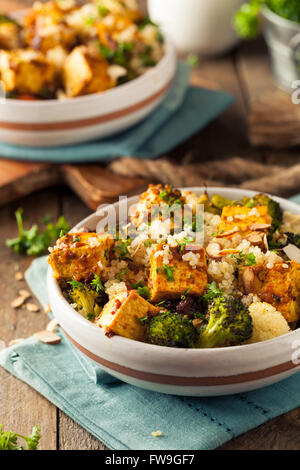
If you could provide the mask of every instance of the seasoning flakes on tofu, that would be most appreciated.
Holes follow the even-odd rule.
[[[52,249],[48,260],[67,300],[79,313],[99,327],[108,337],[119,336],[160,346],[183,348],[205,348],[235,346],[272,339],[299,327],[300,309],[300,216],[283,212],[278,203],[269,196],[262,194],[244,198],[240,201],[230,200],[218,194],[202,193],[175,189],[170,185],[151,185],[140,197],[138,202],[127,221],[116,227],[115,235],[94,232],[70,233],[60,238]],[[199,214],[202,218],[202,225],[195,224]],[[176,213],[167,209],[176,205]]]

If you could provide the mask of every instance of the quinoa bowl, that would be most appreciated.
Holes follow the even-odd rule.
[[[222,347],[168,347],[132,339],[118,335],[107,335],[105,329],[87,319],[70,304],[54,275],[54,270],[50,266],[48,274],[48,291],[52,311],[70,340],[81,352],[112,375],[128,383],[154,391],[179,395],[196,396],[215,396],[243,392],[263,387],[279,381],[295,373],[300,370],[299,359],[300,329],[289,329],[280,331],[279,336],[268,339],[268,331],[263,329],[257,330],[262,336],[253,343]],[[240,246],[238,253],[227,253],[226,258],[233,255],[228,261],[215,258],[209,258],[207,269],[210,283],[215,282],[218,289],[226,291],[226,295],[230,295],[230,284],[235,283],[232,276],[234,272],[233,263],[239,263],[238,257],[241,251]],[[271,197],[288,215],[284,216],[285,230],[290,231],[291,226],[296,226],[300,215],[300,206],[280,198]],[[209,198],[216,194],[231,200],[239,201],[246,197],[251,198],[255,197],[255,192],[226,188],[211,188],[207,191]],[[262,254],[264,250],[258,251],[258,246],[252,246],[251,251],[247,252],[244,235],[234,243],[243,244],[244,252],[248,255],[253,252],[258,261],[260,256],[267,256],[266,262],[272,272],[271,264],[276,265],[275,253]],[[205,249],[212,243],[216,242],[215,232],[220,221],[214,213],[210,219],[204,241]],[[72,231],[76,234],[82,231],[83,226],[94,232],[101,216],[93,214],[78,224]],[[244,293],[241,300],[246,307],[261,303],[261,299]],[[203,193],[204,188],[184,188],[187,194],[191,192],[199,196]],[[261,313],[257,307],[252,307],[254,325],[259,326],[255,319]],[[129,205],[138,203],[139,197],[128,198]],[[228,240],[222,246],[222,250],[231,250]],[[114,284],[113,279],[109,279],[106,288],[111,289]],[[124,267],[120,260],[118,264],[120,272]],[[271,308],[265,315],[276,314]],[[115,296],[114,287],[110,293]],[[119,207],[118,202],[113,207]]]

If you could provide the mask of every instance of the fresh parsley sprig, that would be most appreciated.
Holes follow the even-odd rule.
[[[0,450],[24,450],[24,447],[18,443],[19,438],[25,440],[27,449],[25,450],[36,450],[40,439],[40,429],[38,425],[33,427],[32,432],[30,436],[24,436],[20,434],[16,433],[12,431],[3,431],[3,425],[0,425]]]
[[[10,247],[17,253],[35,256],[41,255],[46,252],[51,243],[61,236],[61,233],[65,234],[71,229],[63,216],[59,217],[55,225],[53,224],[48,216],[44,216],[43,222],[46,226],[45,230],[40,231],[36,223],[30,229],[26,230],[23,223],[24,219],[23,214],[23,209],[19,208],[15,213],[19,235],[15,238],[6,240],[6,246]]]

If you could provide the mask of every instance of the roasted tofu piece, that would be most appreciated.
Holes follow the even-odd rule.
[[[136,293],[135,289],[128,292],[123,292],[114,296],[104,307],[99,317],[95,320],[95,324],[104,329],[106,334],[108,335],[112,333],[138,341],[146,341],[146,329],[145,322],[139,320],[146,317],[149,315],[153,316],[161,310],[159,308],[154,306]]]
[[[54,66],[47,61],[41,53],[28,49],[20,49],[12,51],[0,51],[0,76],[7,93],[29,94],[30,95],[44,97],[53,95],[57,87],[56,70]]]
[[[88,48],[84,46],[78,46],[69,54],[65,61],[63,69],[63,81],[67,96],[72,97],[102,92],[116,85],[116,81],[111,78],[108,72],[109,66],[108,62],[99,54],[99,56],[90,54]]]
[[[284,317],[288,323],[298,322],[300,316],[300,264],[292,262],[276,263],[271,267],[263,265],[259,265],[251,267],[246,267],[240,270],[239,277],[239,285],[241,290],[247,294],[252,293],[257,295],[262,301],[270,304],[276,308]]]
[[[183,293],[187,292],[191,295],[201,295],[206,288],[207,284],[207,269],[205,249],[197,245],[186,245],[184,249],[180,247],[172,247],[162,244],[157,244],[153,249],[150,259],[150,264],[149,287],[151,291],[151,302],[157,302],[169,298],[179,298]]]
[[[247,235],[256,230],[262,231],[266,231],[271,227],[272,219],[268,213],[268,207],[264,205],[251,208],[242,206],[225,206],[222,211],[221,220],[219,226],[219,234],[225,233],[235,229],[236,228],[245,235]]]
[[[185,201],[180,191],[175,189],[170,185],[166,185],[164,186],[160,184],[156,185],[150,184],[147,190],[139,196],[139,201],[138,203],[130,215],[130,219],[133,225],[140,227],[143,223],[147,223],[158,218],[163,219],[169,216],[168,215],[167,211],[162,211],[156,210],[156,206],[169,207],[176,205],[184,206],[183,205]]]
[[[75,2],[63,0],[61,1],[50,1],[45,3],[35,2],[32,7],[25,16],[24,20],[25,32],[26,30],[25,38],[27,45],[38,51],[45,53],[50,49],[60,46],[67,50],[71,50],[76,45],[77,39],[76,31],[67,24],[66,18],[76,7]]]
[[[20,26],[14,21],[8,17],[4,15],[0,15],[0,49],[6,49],[10,50],[19,48],[21,45],[20,30]]]
[[[55,278],[61,280],[67,280],[74,279],[78,281],[88,281],[96,274],[101,277],[103,270],[108,264],[110,250],[113,244],[113,237],[109,234],[85,233],[68,233],[57,241],[56,245],[52,248],[48,258],[48,262],[53,269]]]

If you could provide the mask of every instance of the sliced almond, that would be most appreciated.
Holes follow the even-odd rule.
[[[15,280],[20,281],[21,281],[25,278],[24,277],[22,273],[18,271],[18,272],[15,273]]]
[[[54,318],[53,320],[51,320],[48,324],[46,328],[47,331],[54,333],[58,332],[58,328],[59,324]]]
[[[250,267],[246,267],[248,268],[245,268],[242,275],[242,279],[244,288],[246,294],[252,293],[254,289],[255,277],[255,275],[253,269]]]
[[[18,308],[22,306],[24,304],[25,300],[23,296],[18,296],[18,297],[14,299],[11,303],[11,307],[14,308]]]
[[[225,256],[233,254],[236,254],[240,252],[240,250],[236,249],[224,249],[219,252],[220,256]]]
[[[266,249],[267,252],[269,250],[268,239],[266,234],[264,234],[263,241],[264,248]]]
[[[255,246],[260,245],[262,244],[263,240],[263,235],[265,234],[258,232],[251,232],[246,238],[246,240],[250,243]]]
[[[30,291],[29,293],[27,290],[21,289],[19,292],[20,296],[22,296],[25,300],[31,297]]]
[[[210,258],[217,259],[221,258],[220,254],[221,246],[219,243],[209,243],[209,244],[206,249],[206,253]]]
[[[271,224],[253,223],[255,224],[250,225],[249,228],[252,231],[263,231],[269,229],[271,226]]]
[[[300,250],[297,246],[290,244],[287,245],[287,246],[283,248],[283,250],[290,260],[295,262],[300,263]]]
[[[51,310],[51,308],[50,304],[47,304],[44,310],[44,311],[47,315]]]
[[[200,318],[196,318],[198,319],[194,319],[192,322],[195,328],[198,324],[199,325],[203,323],[203,320]]]
[[[42,330],[34,334],[35,337],[40,341],[46,344],[54,345],[60,343],[62,338],[59,336],[51,332],[46,330]]]
[[[24,341],[24,338],[17,338],[12,340],[11,340],[8,345],[8,346],[12,346]]]
[[[216,235],[216,238],[225,238],[230,237],[239,232],[240,232],[240,229],[238,227],[234,227],[233,229],[227,231]]]
[[[26,306],[27,309],[31,312],[39,312],[40,308],[35,304],[31,303],[27,303]]]
[[[162,431],[160,430],[156,430],[158,431],[153,431],[151,434],[153,435],[151,436],[158,437],[162,436]]]

